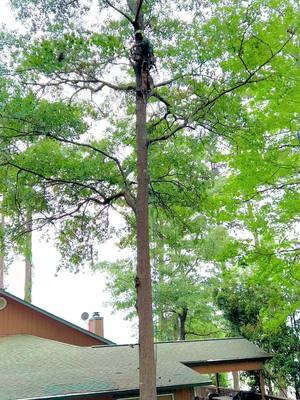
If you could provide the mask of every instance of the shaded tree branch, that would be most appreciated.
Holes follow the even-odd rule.
[[[38,172],[26,167],[23,167],[10,161],[6,161],[6,162],[0,164],[0,168],[2,166],[8,166],[8,165],[13,167],[20,171],[25,172],[38,177],[41,179],[54,184],[69,184],[77,186],[83,188],[88,189],[98,194],[103,200],[98,203],[103,205],[108,204],[113,200],[122,196],[120,195],[124,195],[124,192],[119,193],[112,195],[108,197],[106,196],[102,193],[94,186],[80,182],[67,179],[61,179],[48,177],[39,172]]]
[[[152,144],[160,141],[164,141],[175,135],[177,132],[187,127],[188,123],[186,122],[184,122],[184,123],[180,125],[175,128],[170,132],[169,133],[156,138],[150,139],[148,140],[147,144],[148,146]]]
[[[134,26],[135,21],[130,18],[130,16],[129,16],[123,11],[112,4],[111,1],[107,0],[104,0],[107,5],[108,5],[124,17]]]

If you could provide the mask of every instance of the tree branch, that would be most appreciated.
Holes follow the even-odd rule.
[[[114,90],[119,91],[131,91],[135,90],[135,85],[132,84],[116,85],[110,82],[95,78],[83,79],[72,79],[55,74],[57,75],[52,76],[53,80],[52,82],[43,83],[35,82],[26,82],[22,81],[22,84],[26,85],[37,86],[42,88],[51,87],[56,87],[60,85],[68,85],[74,87],[78,90],[89,90],[95,93],[101,91],[104,87],[108,87]],[[86,84],[101,84],[97,87],[93,87]],[[83,86],[78,85],[83,83]]]
[[[223,330],[216,330],[218,331],[207,332],[209,333],[201,334],[196,332],[190,331],[185,331],[186,335],[192,335],[196,336],[203,337],[214,335],[225,331]]]
[[[44,175],[39,172],[33,170],[29,168],[23,167],[10,161],[6,161],[6,162],[0,164],[0,168],[2,166],[7,166],[9,165],[15,168],[20,171],[25,172],[38,177],[41,179],[54,184],[68,184],[77,186],[83,188],[88,189],[98,194],[103,200],[100,203],[100,200],[98,204],[103,204],[101,205],[109,204],[111,200],[121,197],[120,193],[107,197],[102,193],[94,186],[80,182],[67,179],[55,179]],[[124,195],[124,192],[122,192],[122,195]]]
[[[139,0],[137,9],[135,17],[135,21],[134,22],[136,27],[138,27],[139,23],[140,14],[142,9],[143,1],[144,0]],[[140,28],[142,28],[141,26]]]
[[[124,12],[115,6],[108,0],[104,0],[108,5],[124,17],[134,26],[135,26],[134,23],[135,21],[130,18],[130,16],[129,16]]]
[[[156,138],[150,139],[147,142],[147,144],[148,146],[152,144],[160,141],[164,141],[175,135],[177,132],[187,127],[188,122],[184,122],[184,123],[180,125],[175,128],[170,132],[169,133]]]
[[[127,184],[127,178],[125,173],[122,167],[120,162],[116,157],[112,156],[106,152],[92,145],[85,143],[78,142],[73,140],[59,137],[50,133],[46,133],[45,136],[48,137],[52,138],[58,141],[78,146],[87,148],[99,153],[100,154],[106,158],[107,158],[115,162],[121,174],[125,184]]]
[[[297,180],[293,182],[288,182],[277,185],[274,185],[265,189],[257,190],[255,194],[245,200],[245,202],[247,202],[253,200],[257,195],[271,191],[276,190],[280,190],[285,188],[286,187],[295,186],[300,185],[300,179],[298,182]]]
[[[199,107],[197,109],[192,115],[194,116],[200,111],[213,104],[214,103],[223,96],[238,89],[239,88],[248,84],[255,83],[259,82],[260,81],[265,79],[263,78],[252,80],[253,77],[276,56],[282,51],[287,44],[291,41],[292,35],[291,35],[276,52],[272,52],[270,57],[265,60],[265,61],[249,74],[247,78],[243,81],[236,84],[230,88],[224,90],[219,93],[218,95],[204,103]]]

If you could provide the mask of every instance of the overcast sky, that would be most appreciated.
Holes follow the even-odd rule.
[[[136,341],[135,330],[131,328],[132,324],[124,320],[124,314],[118,312],[112,316],[112,310],[106,303],[110,300],[109,293],[104,291],[105,277],[100,273],[92,273],[87,267],[84,271],[77,274],[73,274],[67,271],[60,271],[56,278],[55,274],[59,259],[59,255],[51,243],[47,243],[36,233],[34,234],[33,249],[34,277],[33,280],[33,304],[38,306],[69,321],[86,328],[87,324],[81,320],[81,315],[85,310],[90,314],[94,311],[99,311],[104,318],[104,336],[113,341],[119,343],[130,343]],[[24,289],[24,263],[22,259],[18,257],[10,268],[9,275],[6,280],[8,291],[20,297],[23,297]],[[101,246],[99,257],[102,260],[113,260],[120,256],[118,249],[111,240]]]
[[[33,304],[38,306],[58,316],[82,327],[86,328],[87,324],[81,320],[81,314],[85,311],[90,314],[95,311],[99,311],[104,318],[104,336],[113,341],[119,343],[129,343],[136,342],[136,329],[132,328],[133,324],[124,320],[124,314],[119,312],[112,316],[112,310],[107,303],[110,299],[108,293],[104,291],[105,281],[105,277],[100,273],[93,273],[86,268],[85,271],[76,274],[72,274],[67,271],[61,271],[56,278],[55,274],[59,260],[59,256],[52,244],[43,240],[38,233],[34,233],[33,248],[33,262],[34,266],[33,289]],[[22,258],[16,258],[9,271],[9,275],[6,278],[7,290],[13,294],[22,298],[24,293],[24,263]],[[99,257],[101,261],[113,261],[122,256],[112,239],[102,246],[99,253]],[[14,27],[14,18],[8,7],[8,0],[0,0],[0,24],[4,23],[11,27]]]

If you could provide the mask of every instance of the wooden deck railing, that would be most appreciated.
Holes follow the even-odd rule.
[[[208,394],[211,393],[217,393],[217,387],[213,385],[209,385],[211,386],[199,387],[195,389],[196,393],[200,400],[207,400],[208,398]],[[220,387],[220,394],[224,396],[228,396],[232,397],[236,395],[239,391],[232,388],[230,388]],[[289,398],[266,394],[265,396],[266,400],[295,400],[290,398]],[[261,395],[262,394],[258,393],[257,394],[261,396]]]
[[[266,396],[265,396],[267,400],[292,400],[294,399],[283,397],[271,395],[266,394]]]

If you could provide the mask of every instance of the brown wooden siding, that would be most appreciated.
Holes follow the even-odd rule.
[[[193,389],[189,388],[184,388],[186,389],[182,389],[176,390],[176,394],[174,396],[174,400],[193,400],[194,396],[193,395]],[[113,397],[101,397],[101,395],[97,396],[99,397],[96,396],[92,398],[83,397],[78,400],[109,400],[116,399],[118,400],[123,398],[125,400],[136,400],[139,398],[135,396],[129,397],[118,396],[116,395]],[[173,396],[169,394],[165,394],[167,395],[159,395],[156,400],[169,400]]]
[[[114,400],[114,397],[105,395],[96,395],[92,397],[88,396],[78,397],[76,397],[76,400]],[[72,397],[69,398],[72,399]]]
[[[19,334],[26,334],[40,337],[75,345],[86,346],[106,344],[96,339],[67,325],[26,306],[10,298],[5,296],[5,294],[1,294],[1,297],[5,297],[7,301],[7,306],[2,310],[0,310],[0,336],[14,335]]]
[[[263,369],[263,362],[261,361],[237,361],[233,362],[215,363],[214,363],[206,365],[196,366],[192,366],[191,368],[197,372],[206,374],[209,373],[225,372],[240,371],[247,371],[258,370]]]
[[[193,400],[194,398],[194,390],[191,388],[183,388],[185,389],[180,389],[176,390],[175,399],[176,400]]]

